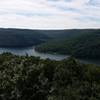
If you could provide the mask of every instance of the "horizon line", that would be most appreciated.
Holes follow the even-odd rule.
[[[0,29],[16,29],[29,30],[76,30],[80,29],[78,30],[85,29],[100,29],[100,28],[94,28],[96,27],[92,28],[93,27],[89,28],[30,28],[18,27],[13,28],[15,27],[0,27]]]

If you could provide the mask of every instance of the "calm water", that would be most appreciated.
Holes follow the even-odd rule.
[[[36,51],[35,51],[34,47],[29,47],[31,48],[0,48],[0,54],[4,53],[5,52],[9,52],[13,54],[23,56],[27,54],[30,56],[34,56],[39,57],[43,59],[50,58],[48,59],[57,60],[61,60],[68,57],[69,56],[61,55],[50,54],[44,53],[40,53]]]
[[[42,58],[40,59],[44,59],[48,58],[54,60],[62,60],[69,57],[68,55],[62,55],[54,54],[40,53],[36,51],[35,51],[34,47],[29,47],[31,48],[0,48],[0,54],[4,53],[5,52],[9,52],[13,54],[22,56],[28,54],[30,56],[34,56]],[[100,61],[95,61],[87,60],[77,59],[81,62],[84,63],[95,64],[100,65]]]

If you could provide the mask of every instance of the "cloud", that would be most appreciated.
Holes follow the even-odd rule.
[[[0,0],[0,27],[6,27],[21,28],[44,29],[57,29],[74,28],[100,28],[100,1],[98,0]]]
[[[89,4],[95,6],[100,6],[100,0],[89,0]]]

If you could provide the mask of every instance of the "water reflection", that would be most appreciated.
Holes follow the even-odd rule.
[[[39,57],[43,59],[50,58],[48,59],[57,60],[61,60],[68,57],[69,56],[62,55],[50,54],[44,53],[40,53],[36,51],[35,51],[34,47],[30,47],[28,48],[0,48],[0,54],[6,52],[11,52],[13,54],[22,56],[28,54],[30,56],[34,56]]]
[[[1,54],[5,52],[9,52],[16,55],[25,56],[27,53],[29,56],[33,56],[40,57],[41,59],[45,59],[48,58],[54,60],[62,60],[69,57],[68,55],[62,55],[54,54],[40,53],[36,51],[35,51],[34,47],[30,47],[28,48],[0,48],[0,54]],[[100,65],[100,61],[99,61],[95,60],[97,61],[93,60],[88,60],[78,59],[81,63],[92,64]]]

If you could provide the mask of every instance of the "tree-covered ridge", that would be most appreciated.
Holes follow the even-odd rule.
[[[72,29],[66,30],[68,29],[64,30],[39,30],[23,29],[12,29],[0,28],[0,47],[26,47],[33,46],[38,44],[38,45],[42,43],[47,41],[48,40],[53,40],[57,39],[58,40],[62,40],[68,38],[76,37],[83,34],[91,33],[95,33],[100,32],[100,30],[98,29]]]
[[[81,57],[87,59],[100,59],[100,29],[78,29],[60,30],[37,30],[19,29],[0,29],[0,47],[6,47],[4,48],[10,47],[14,48],[15,47],[26,47],[40,45],[36,47],[36,50],[41,52],[45,52],[67,54],[77,57]]]
[[[38,57],[32,57],[34,56],[28,57],[27,55],[25,56],[17,56],[7,53],[0,55],[0,100],[100,100],[100,67],[98,67],[93,65],[89,65],[81,64],[73,58],[69,58],[68,60],[59,61],[49,60],[50,59],[43,60]]]
[[[79,30],[76,31],[74,31],[75,33],[73,33],[73,35],[70,33],[69,35],[66,33],[68,36],[69,37],[65,37],[62,39],[54,39],[51,41],[49,41],[38,46],[37,46],[36,50],[40,51],[41,52],[50,52],[50,53],[54,52],[64,54],[69,54],[74,56],[77,57],[87,58],[88,60],[88,58],[95,59],[100,59],[100,30],[80,30],[81,31],[79,32]],[[78,32],[80,33],[76,33],[76,32]]]
[[[0,47],[6,47],[4,48],[10,47],[14,48],[15,47],[27,47],[36,45],[44,42],[50,38],[46,35],[41,33],[39,33],[39,32],[35,30],[21,29],[0,29]]]
[[[53,39],[59,39],[62,40],[60,39],[72,38],[83,35],[84,34],[89,34],[96,33],[100,33],[100,29],[67,29],[63,30],[39,30],[41,31],[37,30],[39,32],[47,35]]]

